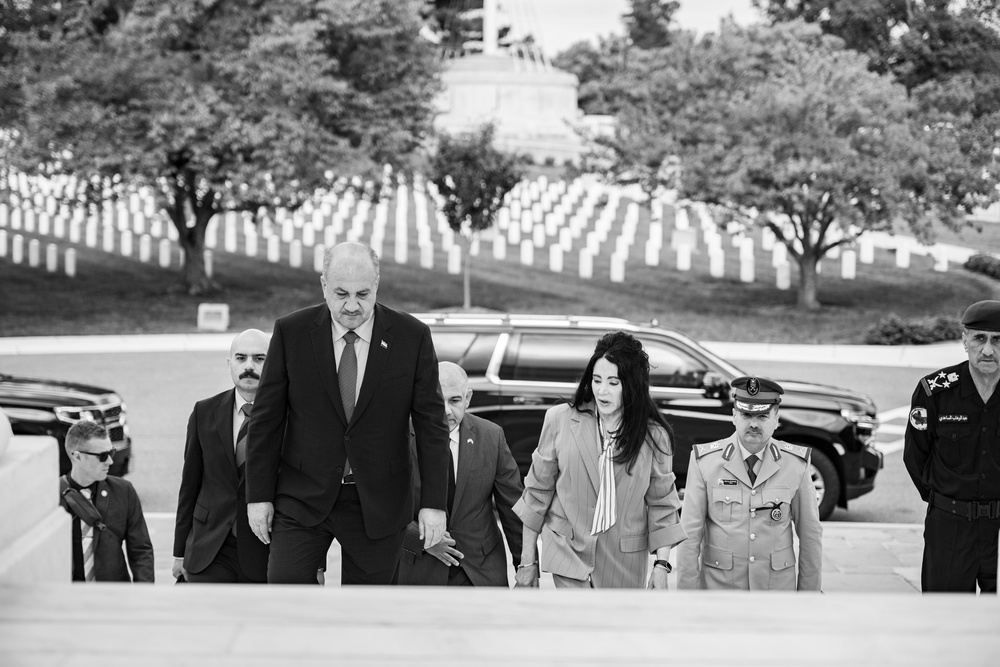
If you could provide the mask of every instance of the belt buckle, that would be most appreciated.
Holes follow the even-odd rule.
[[[986,502],[974,502],[973,505],[976,508],[972,514],[974,519],[983,518],[994,519],[998,518],[998,510],[1000,510],[1000,501],[990,501]]]

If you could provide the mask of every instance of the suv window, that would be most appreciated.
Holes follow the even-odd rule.
[[[580,335],[545,332],[537,334],[523,334],[507,349],[500,372],[500,377],[505,380],[526,381],[559,382],[574,383],[578,382],[599,338],[599,334]]]
[[[643,340],[643,346],[649,356],[650,364],[650,387],[702,388],[703,378],[708,369],[701,361],[678,348],[655,341]]]
[[[435,331],[432,335],[436,353],[439,361],[449,361],[459,364],[470,375],[485,375],[490,360],[499,338],[499,334],[479,334],[472,332],[451,332]]]

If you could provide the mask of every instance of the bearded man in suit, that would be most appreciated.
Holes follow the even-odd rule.
[[[495,507],[500,519],[515,568],[519,565],[522,537],[522,521],[512,510],[523,490],[518,469],[506,442],[502,428],[491,422],[466,412],[472,397],[467,375],[461,367],[451,362],[440,362],[439,375],[450,432],[452,468],[449,478],[448,529],[442,542],[423,550],[416,519],[407,528],[400,571],[400,585],[425,585],[509,586],[503,542],[494,512]],[[415,488],[419,493],[419,480],[415,480]]]
[[[342,551],[341,584],[395,584],[406,526],[413,516],[409,435],[412,420],[421,487],[417,528],[426,549],[440,541],[445,533],[448,478],[448,434],[438,379],[438,367],[429,327],[413,317],[376,303],[380,267],[376,253],[361,243],[342,243],[326,252],[321,283],[326,302],[276,319],[249,429],[247,475],[248,518],[255,535],[270,546],[268,583],[316,583],[316,569],[335,537]]]
[[[260,330],[250,329],[241,333],[233,340],[227,362],[235,387],[196,403],[189,420],[175,525],[173,577],[195,583],[266,583],[268,547],[253,534],[247,520],[245,491],[246,436],[270,337]]]

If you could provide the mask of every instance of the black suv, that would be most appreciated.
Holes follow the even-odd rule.
[[[654,326],[640,326],[618,318],[450,313],[416,315],[430,326],[439,360],[456,362],[467,371],[474,394],[469,411],[502,426],[522,476],[527,474],[542,425],[545,409],[572,398],[584,367],[601,335],[612,330],[626,330],[642,341],[651,363],[651,395],[675,431],[674,470],[683,489],[692,446],[729,436],[734,432],[729,382],[744,373],[681,334]],[[847,501],[873,490],[875,475],[882,466],[882,455],[873,446],[878,423],[876,406],[869,397],[849,390],[780,379],[784,392],[775,438],[812,447],[812,472],[823,519],[829,517],[835,506],[847,507]]]
[[[95,421],[106,427],[116,451],[109,474],[121,476],[128,472],[131,458],[131,441],[128,431],[126,405],[116,393],[108,389],[66,382],[12,376],[0,373],[0,408],[9,420],[15,435],[52,436],[59,442],[59,475],[68,473],[71,465],[64,448],[65,436],[71,425],[81,420]]]

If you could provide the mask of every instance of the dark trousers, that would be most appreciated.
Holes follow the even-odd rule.
[[[226,538],[219,552],[208,567],[198,573],[188,572],[186,579],[191,583],[265,583],[265,582],[249,578],[240,566],[236,538],[230,533]]]
[[[449,567],[449,571],[448,586],[475,586],[468,576],[463,567],[460,565]],[[433,556],[424,556],[428,558]]]
[[[981,592],[997,593],[998,530],[1000,532],[1000,519],[979,518],[972,520],[954,515],[931,506],[925,519],[924,546],[921,579],[922,591],[927,592],[976,592],[977,583]]]
[[[268,583],[317,584],[317,569],[325,564],[327,552],[334,539],[338,540],[342,551],[341,585],[384,585],[395,584],[406,527],[387,537],[373,540],[366,536],[359,497],[355,485],[343,485],[332,510],[325,520],[313,527],[303,526],[289,516],[276,512],[273,520],[268,571]]]

